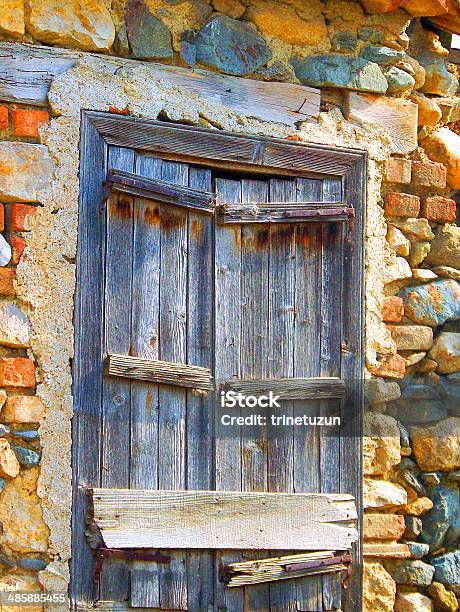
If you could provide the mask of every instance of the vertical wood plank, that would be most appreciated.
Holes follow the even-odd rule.
[[[320,376],[341,376],[342,307],[343,224],[322,224],[322,269],[321,292],[321,339]],[[338,493],[340,489],[341,472],[340,459],[340,451],[341,439],[337,428],[324,428],[320,437],[320,459],[321,493]],[[341,579],[332,575],[322,577],[323,589],[323,604],[325,610],[341,608]],[[326,202],[336,202],[342,200],[342,187],[340,179],[325,179],[322,186],[322,200]],[[322,401],[321,410],[322,415],[340,414],[340,405],[334,401]]]
[[[187,301],[188,324],[187,329],[187,355],[188,363],[213,368],[213,293],[214,276],[213,271],[213,221],[211,216],[190,212],[188,223],[188,251],[189,263]],[[189,390],[187,394],[187,488],[198,490],[212,490],[214,485],[213,438],[213,407],[214,397],[211,392],[206,396],[197,396]],[[188,604],[189,610],[207,610],[214,602],[213,568],[214,554],[210,551],[190,551],[187,556]],[[189,187],[208,191],[212,191],[212,176],[210,168],[189,167]]]
[[[267,225],[246,225],[242,225],[241,257],[241,293],[242,299],[241,322],[241,344],[240,357],[242,378],[263,378],[269,375],[269,349],[268,345],[269,327],[269,272],[270,230]],[[267,471],[268,465],[266,427],[255,426],[242,428],[242,491],[267,491]],[[243,179],[241,183],[242,195],[242,202],[266,202],[269,196],[268,183],[262,180]],[[249,610],[260,611],[269,609],[269,584],[260,584],[246,589],[245,604]],[[264,552],[257,553],[253,551],[249,554],[251,559],[263,558]]]
[[[133,199],[124,194],[114,195],[110,197],[107,210],[106,266],[105,277],[105,351],[129,355],[130,347],[130,324],[132,276]],[[104,377],[103,388],[102,475],[102,487],[113,488],[129,488],[130,451],[130,381],[109,377]],[[121,601],[128,599],[129,583],[129,568],[125,562],[118,560],[108,560],[104,565],[101,574],[101,598],[108,600]],[[134,152],[130,149],[111,147],[109,151],[108,167],[132,172],[134,168]]]
[[[162,205],[160,210],[161,226],[160,313],[160,359],[173,362],[186,363],[187,333],[187,268],[188,264],[187,249],[187,212],[167,205]],[[184,490],[186,483],[186,391],[182,388],[160,385],[159,396],[159,433],[160,447],[159,470],[159,489]],[[187,610],[187,587],[186,554],[182,551],[171,551],[172,562],[160,566],[160,604],[162,608],[171,609]],[[188,165],[172,162],[163,162],[161,176],[163,180],[177,184],[188,185]]]
[[[292,377],[294,369],[295,277],[295,252],[296,226],[292,224],[276,224],[270,227],[269,291],[269,350],[270,377]],[[294,427],[283,428],[271,427],[268,442],[268,490],[272,492],[294,492],[294,487]],[[294,581],[282,581],[270,585],[270,609],[274,612],[293,612],[297,611],[296,598],[296,586]],[[270,184],[270,201],[279,202],[296,202],[296,180],[271,179]],[[283,402],[280,408],[272,408],[270,413],[276,416],[284,414],[293,416],[294,402]],[[284,551],[272,551],[274,556],[283,555]]]
[[[311,224],[298,225],[296,240],[296,303],[294,361],[294,377],[313,377],[320,375],[320,294],[319,289],[321,281],[321,225]],[[320,487],[319,460],[319,439],[317,427],[296,428],[294,438],[294,488],[296,492],[318,492]],[[322,597],[321,578],[317,577],[296,580],[297,600],[297,609],[313,612],[322,611]],[[297,179],[297,201],[321,201],[321,181],[309,179]],[[299,401],[295,402],[294,413],[299,416],[318,412],[318,402]]]
[[[160,229],[160,204],[136,198],[134,212],[132,316],[131,326],[132,330],[131,351],[133,355],[151,359],[158,359],[159,326],[160,264],[161,234]],[[137,381],[131,381],[131,456],[130,487],[136,489],[158,489],[158,415],[159,411],[158,394],[158,385]],[[159,581],[159,569],[157,563],[137,561],[131,563],[131,577],[130,604],[134,607],[160,607]],[[136,155],[136,173],[151,178],[160,177],[162,161],[158,158]]]
[[[77,257],[77,284],[75,314],[75,356],[73,362],[74,402],[74,414],[72,424],[72,470],[73,478],[71,588],[72,605],[92,606],[97,593],[93,593],[94,556],[85,536],[87,509],[87,495],[83,488],[100,484],[100,466],[102,370],[103,337],[102,326],[105,229],[99,210],[102,198],[107,159],[107,147],[87,116],[83,113],[81,129],[80,160],[80,196]]]
[[[225,379],[240,376],[241,314],[241,226],[215,226],[215,379]],[[220,408],[216,405],[215,474],[216,490],[241,490],[241,433],[238,429],[234,435],[227,436],[219,424]],[[245,610],[243,588],[227,589],[218,579],[221,565],[243,560],[241,554],[228,551],[217,551],[215,557],[215,580],[216,596],[215,605],[219,612]],[[215,178],[215,191],[220,201],[235,203],[241,202],[241,185],[239,181],[220,178]]]

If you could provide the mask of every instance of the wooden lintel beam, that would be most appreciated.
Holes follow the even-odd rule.
[[[281,378],[259,379],[250,380],[248,379],[234,379],[221,383],[222,390],[240,392],[246,395],[253,395],[257,396],[271,392],[276,395],[282,400],[315,399],[342,399],[345,395],[345,384],[340,378],[332,377],[325,377],[323,378]]]
[[[157,383],[184,387],[196,389],[209,390],[213,388],[213,381],[209,368],[185,364],[168,362],[114,354],[110,354],[106,356],[104,363],[105,371],[106,375],[139,380],[143,380]]]

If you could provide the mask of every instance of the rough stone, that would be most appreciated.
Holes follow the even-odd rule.
[[[418,352],[414,353],[406,351],[402,355],[406,360],[407,367],[410,367],[415,365],[419,363],[423,360],[426,355],[426,352]]]
[[[460,227],[453,225],[446,225],[438,227],[435,233],[435,238],[432,243],[430,252],[427,258],[426,263],[436,266],[438,265],[451,267],[456,269],[460,269]]]
[[[460,333],[448,332],[441,332],[435,341],[433,346],[428,355],[432,359],[438,364],[437,372],[441,374],[447,374],[459,371],[460,369]]]
[[[58,0],[29,0],[26,18],[27,31],[37,40],[44,43],[90,51],[108,51],[114,42],[115,34],[115,27],[110,13],[105,4],[94,0],[67,0],[64,4]]]
[[[358,40],[356,36],[351,32],[337,32],[332,39],[331,44],[332,50],[341,53],[345,53],[352,52],[356,50],[358,45]]]
[[[14,573],[6,573],[0,577],[0,592],[5,594],[10,593],[40,593],[42,589],[38,581],[36,576],[26,575],[21,575]],[[2,604],[1,608],[2,612],[43,612],[43,604],[33,605],[28,603],[24,605],[16,604],[12,605]]]
[[[446,127],[442,127],[434,133],[430,135],[422,141],[422,145],[429,158],[437,162],[442,162],[447,168],[447,183],[454,189],[460,189],[460,136],[456,133]]]
[[[3,424],[0,424],[0,437],[3,437],[9,434],[10,432],[10,431],[9,427]]]
[[[377,45],[383,41],[384,37],[384,32],[380,30],[371,27],[365,26],[358,30],[358,35],[360,39],[367,42],[372,44]]]
[[[8,441],[0,437],[0,476],[7,479],[14,478],[19,474],[20,467],[17,459]]]
[[[431,248],[431,243],[428,241],[413,241],[410,247],[409,262],[412,267],[415,268],[421,264],[426,258]]]
[[[408,218],[403,220],[393,219],[390,222],[405,234],[419,240],[426,240],[430,241],[434,239],[435,235],[434,235],[428,222],[426,219]]]
[[[447,410],[443,402],[431,400],[405,400],[401,399],[387,407],[387,414],[400,418],[404,424],[423,423],[430,423],[447,417]]]
[[[371,14],[378,13],[383,13],[392,12],[398,9],[400,5],[402,0],[360,0],[361,5],[362,5],[366,12]]]
[[[425,198],[422,204],[421,214],[429,221],[435,223],[455,223],[457,212],[457,205],[455,201],[451,199],[438,196]]]
[[[272,81],[277,81],[282,82],[295,80],[296,78],[293,70],[291,65],[285,61],[277,60],[270,64],[266,67],[262,67],[255,73],[260,76],[265,80]]]
[[[399,379],[404,377],[406,365],[405,359],[399,355],[389,355],[385,356],[375,365],[369,364],[368,369],[373,375],[378,377]]]
[[[20,464],[24,467],[32,467],[38,465],[40,462],[40,454],[37,452],[31,449],[16,445],[13,445],[12,448]]]
[[[388,563],[387,568],[397,585],[409,585],[423,587],[428,586],[432,581],[434,573],[434,568],[430,565],[419,560],[401,560]]]
[[[26,315],[13,303],[4,302],[0,304],[0,344],[4,346],[19,348],[27,348],[30,344],[30,337],[31,333],[30,324]]]
[[[400,434],[397,422],[394,418],[386,415],[374,413],[367,413],[364,417],[364,473],[368,475],[386,475],[395,465],[399,464],[401,460],[400,443]]]
[[[394,611],[397,612],[431,612],[433,608],[431,599],[421,593],[415,592],[398,592],[396,596]]]
[[[460,550],[440,555],[431,559],[430,563],[434,566],[435,572],[434,578],[436,582],[439,582],[451,588],[456,594],[460,594]]]
[[[448,9],[446,0],[405,0],[403,7],[407,12],[414,17],[434,16],[446,13]]]
[[[417,372],[421,374],[427,374],[433,372],[437,369],[437,363],[432,360],[428,358],[424,358],[417,366]]]
[[[446,187],[447,175],[447,169],[443,163],[424,161],[412,161],[412,182],[415,187],[424,187],[438,189],[442,189]]]
[[[17,142],[10,142],[2,141],[0,145],[0,199],[9,202],[18,200],[26,202],[39,202],[39,195],[48,185],[53,173],[54,163],[50,156],[46,147],[42,145]]]
[[[437,471],[448,472],[460,468],[460,418],[454,417],[450,417],[430,426],[416,427],[411,428],[411,433],[412,447],[419,467],[424,471]]]
[[[363,609],[366,612],[393,612],[396,593],[396,584],[390,575],[380,563],[374,562],[365,562],[363,576]]]
[[[214,5],[215,10],[232,18],[233,19],[239,19],[243,15],[247,8],[238,0],[213,0],[212,4]]]
[[[395,382],[390,382],[386,381],[381,378],[373,378],[365,382],[365,396],[367,401],[370,405],[374,405],[388,402],[399,398],[401,394],[400,386]]]
[[[25,30],[24,19],[24,4],[23,0],[0,0],[0,34],[7,36],[18,38],[24,35]]]
[[[446,589],[442,583],[437,582],[433,582],[427,589],[427,593],[434,602],[436,610],[440,612],[457,612],[458,608],[458,604],[457,599],[454,593]]]
[[[35,371],[35,364],[33,360],[25,358],[20,357],[16,358],[4,358],[0,359],[0,385],[4,387],[25,388],[34,388],[36,384]]]
[[[430,51],[424,51],[415,57],[419,63],[425,68],[426,73],[425,82],[421,90],[425,93],[445,96],[454,95],[458,85],[458,81],[454,75],[448,70],[445,59],[437,54]]]
[[[35,572],[44,570],[48,564],[46,562],[40,559],[34,558],[22,558],[17,561],[18,566],[29,571]]]
[[[369,61],[374,62],[382,66],[390,66],[395,64],[405,56],[404,52],[399,51],[383,46],[376,46],[368,45],[361,51],[361,57]]]
[[[410,184],[412,175],[411,164],[411,160],[393,157],[387,161],[385,168],[385,178],[387,182],[399,184]]]
[[[412,276],[412,272],[408,262],[404,258],[400,257],[396,257],[394,262],[384,268],[382,275],[384,284],[389,284],[389,283],[413,277]]]
[[[419,93],[413,93],[411,96],[411,100],[418,105],[418,126],[432,125],[436,125],[440,120],[442,116],[442,112],[435,100]]]
[[[418,350],[425,351],[430,349],[433,344],[433,331],[430,327],[419,325],[401,325],[397,326],[393,325],[388,325],[387,328],[390,332],[398,350]]]
[[[404,304],[402,298],[398,296],[389,296],[383,299],[381,309],[382,317],[383,321],[388,322],[400,322],[404,314]]]
[[[218,15],[203,27],[197,35],[195,41],[197,52],[197,61],[206,66],[212,67],[234,76],[244,76],[255,71],[271,59],[271,53],[265,41],[253,25],[232,19],[224,15]]]
[[[401,94],[407,91],[414,89],[415,85],[415,79],[412,75],[405,71],[395,66],[391,66],[388,70],[385,71],[385,77],[388,83],[388,94]]]
[[[7,398],[3,408],[0,414],[0,419],[8,423],[16,422],[17,423],[37,423],[41,421],[44,415],[45,408],[40,398],[35,396],[13,396]]]
[[[412,401],[413,400],[427,400],[440,399],[440,395],[439,391],[435,389],[432,385],[424,382],[415,382],[409,378],[402,387],[402,392],[401,397],[406,400]]]
[[[389,226],[387,234],[387,241],[394,250],[397,255],[403,257],[407,257],[409,254],[411,246],[410,242],[399,229],[393,226]]]
[[[449,380],[450,376],[443,376],[441,380],[440,386],[442,390],[443,396],[444,401],[449,411],[452,416],[460,416],[460,386],[457,380]]]
[[[48,529],[43,520],[42,509],[40,500],[36,493],[36,485],[39,472],[39,468],[32,468],[22,472],[13,480],[7,483],[2,495],[2,502],[0,506],[0,520],[3,525],[3,532],[0,536],[0,543],[18,553],[41,552],[46,552],[48,545]]]
[[[335,54],[304,57],[292,57],[291,61],[297,78],[304,84],[316,87],[342,88],[366,92],[385,93],[388,87],[387,82],[378,64],[357,57]]]
[[[418,196],[402,193],[393,192],[386,195],[385,206],[385,215],[392,217],[417,217],[420,210],[420,199]]]
[[[447,266],[437,266],[433,268],[433,270],[438,276],[456,280],[460,282],[460,270]]]
[[[132,56],[138,59],[164,59],[173,57],[171,34],[169,30],[163,22],[152,14],[142,0],[130,0],[127,6],[126,15],[126,20],[127,36],[131,50]]]
[[[372,513],[363,515],[363,536],[365,540],[399,540],[403,535],[406,529],[405,521],[403,516],[390,514],[375,514]]]
[[[404,540],[415,540],[420,534],[422,530],[422,519],[414,516],[405,516],[405,529],[403,534]]]
[[[22,431],[16,430],[11,434],[15,437],[25,440],[34,440],[38,438],[39,434],[37,430],[32,430]]]
[[[414,287],[407,287],[400,292],[404,302],[404,309],[405,315],[415,322],[424,325],[435,327],[443,324],[447,321],[456,320],[460,318],[460,285],[456,280],[437,280],[431,283]]]
[[[427,497],[420,497],[398,509],[398,512],[406,516],[410,516],[417,517],[423,516],[427,512],[433,507],[433,502]]]
[[[422,541],[428,544],[431,551],[436,551],[443,545],[444,539],[449,529],[454,522],[459,512],[459,505],[460,499],[458,487],[454,486],[449,486],[442,483],[434,487],[430,493],[430,497],[433,502],[433,508],[423,517],[423,529],[420,537]]]
[[[435,280],[438,278],[436,274],[431,270],[430,269],[418,268],[414,268],[413,271],[413,278],[418,281],[426,283],[427,282]]]
[[[388,481],[378,479],[364,478],[364,508],[380,508],[397,506],[401,506],[407,504],[407,492],[402,486]]]
[[[442,118],[445,123],[452,123],[456,122],[460,120],[460,97],[455,97],[453,98],[439,98],[436,100],[441,109],[442,113]]]
[[[281,10],[279,3],[263,0],[253,0],[246,13],[245,18],[253,22],[264,36],[276,37],[286,43],[293,45],[306,45],[316,47],[321,46],[328,37],[328,33],[324,16],[323,17],[321,2],[317,0],[308,3],[310,20],[300,16],[294,7],[284,5]]]
[[[424,67],[414,58],[409,55],[405,55],[404,60],[400,64],[401,68],[404,64],[404,69],[408,71],[414,77],[415,81],[414,89],[417,90],[421,89],[425,83],[426,77],[426,72]]]

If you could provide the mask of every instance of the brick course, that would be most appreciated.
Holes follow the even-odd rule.
[[[34,388],[36,384],[35,375],[35,365],[33,360],[21,357],[19,358],[8,358],[0,359],[0,386],[9,387],[30,388]]]
[[[36,211],[36,207],[31,205],[18,203],[13,203],[10,207],[9,229],[13,231],[26,231],[26,220],[28,216],[34,214]]]
[[[19,108],[14,108],[11,112],[12,133],[14,136],[25,137],[38,138],[39,134],[39,127],[48,121],[49,116],[47,111],[43,110],[35,110]]]
[[[439,223],[450,223],[455,222],[457,213],[457,205],[455,201],[451,199],[439,196],[427,197],[422,203],[421,210],[421,216],[425,217],[428,221]]]
[[[446,188],[447,171],[446,167],[440,163],[425,161],[414,161],[412,164],[412,185],[415,187],[422,186],[420,187],[442,188]]]
[[[393,192],[387,195],[385,203],[385,214],[392,217],[417,217],[420,210],[420,198],[417,196],[403,193]]]

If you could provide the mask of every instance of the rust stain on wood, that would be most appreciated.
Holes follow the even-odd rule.
[[[132,216],[132,198],[124,195],[120,195],[116,198],[111,198],[109,204],[109,209],[111,216],[121,219],[130,219]]]
[[[181,211],[176,211],[171,208],[163,207],[162,206],[160,214],[161,222],[161,227],[164,232],[181,227],[184,227],[186,223],[186,215]]]
[[[158,206],[152,205],[146,205],[144,211],[144,220],[145,224],[150,226],[159,227],[160,225],[160,210]]]

